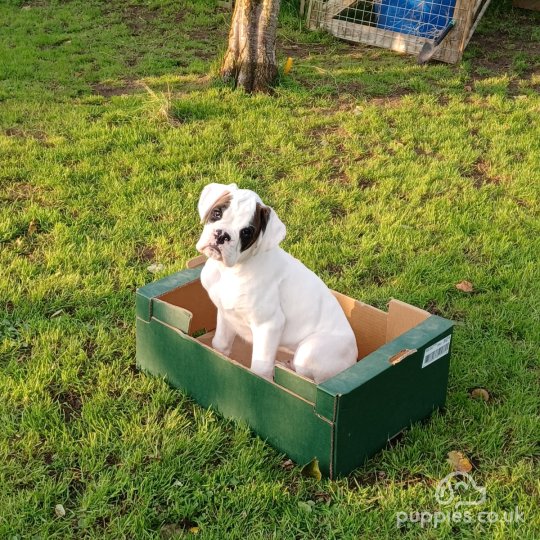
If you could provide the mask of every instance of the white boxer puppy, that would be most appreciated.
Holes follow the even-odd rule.
[[[203,188],[198,205],[198,209],[204,228],[196,249],[208,257],[201,274],[201,282],[217,309],[217,324],[212,347],[226,355],[230,353],[235,336],[239,336],[253,345],[251,369],[260,376],[272,379],[277,350],[280,346],[294,353],[293,367],[298,373],[319,383],[355,364],[357,360],[357,346],[353,331],[337,300],[325,284],[299,261],[278,246],[286,235],[286,228],[272,208],[265,206],[256,192],[238,188],[236,184],[227,185],[212,183]]]

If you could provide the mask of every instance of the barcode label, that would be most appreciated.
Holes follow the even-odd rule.
[[[448,354],[450,349],[451,335],[449,335],[433,345],[429,347],[425,350],[422,366],[423,369],[425,367]]]

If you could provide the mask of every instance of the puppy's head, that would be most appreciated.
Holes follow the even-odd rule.
[[[199,200],[198,209],[201,220],[204,225],[203,231],[196,247],[198,251],[213,259],[220,261],[227,267],[231,267],[262,251],[278,246],[285,236],[286,228],[271,207],[263,204],[259,196],[253,191],[238,188],[236,184],[225,185],[213,183],[204,187]]]

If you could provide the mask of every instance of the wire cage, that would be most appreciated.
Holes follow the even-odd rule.
[[[417,56],[425,43],[431,43],[446,32],[446,36],[442,41],[432,58],[449,63],[457,63],[461,58],[464,50],[491,0],[310,0],[306,16],[308,27],[312,29],[322,28],[341,39],[390,49]]]

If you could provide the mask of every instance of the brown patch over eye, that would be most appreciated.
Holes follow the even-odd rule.
[[[203,221],[204,223],[213,222],[219,221],[222,217],[223,213],[230,205],[231,200],[232,196],[230,192],[226,192],[217,200],[209,210],[204,217]]]
[[[264,233],[267,225],[270,214],[270,209],[267,207],[257,203],[255,213],[249,226],[240,231],[241,252],[242,252],[250,248],[258,239],[261,233]]]

